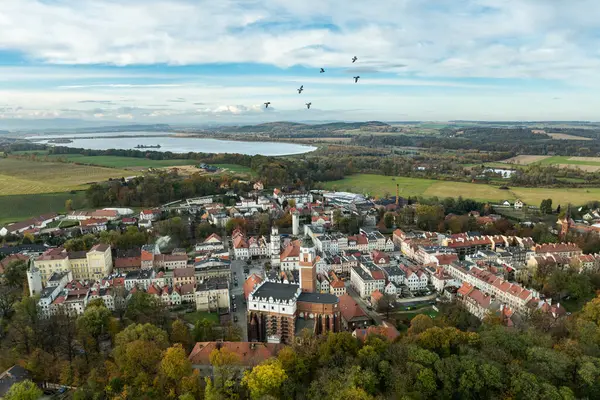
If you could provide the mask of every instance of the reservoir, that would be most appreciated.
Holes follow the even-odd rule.
[[[59,146],[97,150],[120,149],[125,149],[180,153],[196,152],[205,153],[236,153],[248,155],[256,155],[275,156],[301,154],[316,150],[316,147],[284,142],[253,142],[237,141],[203,138],[181,137],[169,137],[167,133],[153,132],[109,132],[105,133],[87,133],[40,136],[32,136],[25,138],[35,142],[47,144],[49,140],[68,138],[72,140],[71,142],[58,144]],[[137,145],[148,146],[160,145],[160,148],[136,149]],[[142,137],[134,137],[139,135]]]

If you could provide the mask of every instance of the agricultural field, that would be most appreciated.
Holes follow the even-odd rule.
[[[87,156],[79,154],[59,154],[55,155],[50,155],[49,158],[55,158],[79,164],[93,165],[114,168],[120,168],[124,169],[133,168],[157,168],[173,166],[193,165],[198,164],[199,161],[187,159],[161,160],[154,160],[143,158],[115,156]]]
[[[538,155],[519,155],[502,161],[502,163],[513,164],[523,165],[527,165],[540,162],[547,158],[551,157],[550,156]]]
[[[131,171],[109,168],[61,163],[43,162],[36,162],[11,158],[2,158],[0,162],[0,196],[23,194],[52,193],[86,189],[88,185],[94,182],[104,181],[110,178],[119,178],[131,175]]]
[[[553,157],[548,157],[536,162],[536,164],[545,165],[564,165],[589,166],[600,166],[600,157],[582,157],[560,156],[551,156]]]
[[[64,213],[66,200],[72,199],[74,209],[79,209],[87,207],[85,192],[79,191],[72,193],[48,193],[36,194],[14,195],[0,195],[0,226],[10,223],[27,219],[37,215],[53,212],[60,213]]]
[[[552,139],[559,140],[572,140],[587,141],[591,141],[592,139],[590,138],[572,135],[568,134],[560,133],[547,133],[547,135],[552,137]]]
[[[508,190],[502,190],[495,186],[490,185],[460,182],[443,181],[415,178],[365,174],[357,174],[341,180],[328,182],[324,184],[325,189],[363,193],[375,196],[395,195],[396,184],[400,184],[400,195],[404,197],[413,196],[436,197],[461,197],[494,202],[508,199],[513,200],[520,199],[526,203],[538,206],[544,198],[553,198],[554,204],[581,203],[600,199],[600,188],[534,188],[512,187]]]

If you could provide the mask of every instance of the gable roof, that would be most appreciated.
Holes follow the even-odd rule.
[[[340,311],[342,316],[346,321],[350,321],[355,318],[361,318],[368,317],[366,313],[350,295],[346,294],[339,297]]]
[[[226,349],[238,355],[242,366],[248,367],[252,367],[272,357],[275,357],[284,346],[280,344],[252,342],[197,342],[190,354],[188,358],[193,365],[210,365],[210,354],[215,350]]]

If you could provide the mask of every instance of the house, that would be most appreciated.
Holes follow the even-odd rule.
[[[141,269],[142,260],[141,259],[141,249],[138,248],[123,252],[118,252],[114,260],[114,269],[116,272],[123,273]]]
[[[248,277],[244,283],[243,288],[244,294],[244,298],[247,299],[249,294],[261,283],[262,283],[263,279],[254,273],[252,275]]]
[[[427,288],[428,280],[428,276],[423,270],[419,269],[410,268],[401,264],[399,267],[405,274],[404,280],[404,284],[408,287],[410,291],[414,291],[423,290]]]
[[[209,236],[201,243],[197,243],[195,246],[195,252],[207,252],[220,251],[224,249],[224,245],[223,241],[221,237],[215,233],[214,233]]]
[[[399,290],[394,283],[390,281],[391,282],[388,282],[384,289],[384,293],[385,295],[394,296],[394,297],[398,295],[399,294]]]
[[[195,299],[196,309],[200,311],[213,312],[218,312],[221,310],[225,310],[229,311],[230,307],[230,296],[228,279],[223,278],[216,278],[212,279],[207,279],[197,285],[195,292]]]
[[[160,210],[156,209],[145,209],[140,212],[139,219],[140,223],[145,222],[150,222],[157,221],[160,217],[161,213]]]
[[[152,280],[154,277],[154,270],[136,270],[138,271],[133,271],[126,274],[124,282],[126,290],[130,290],[136,287],[141,289],[148,290],[152,285]]]
[[[80,221],[80,230],[82,234],[93,233],[97,233],[102,231],[106,231],[107,229],[108,220],[105,218],[100,218],[96,219],[88,219]]]
[[[352,331],[358,328],[362,328],[371,325],[373,321],[351,296],[347,294],[345,294],[339,297],[339,303],[342,322],[342,327],[347,331]]]
[[[521,210],[523,208],[524,204],[521,200],[517,199],[514,204],[514,209],[517,210]]]
[[[93,219],[105,219],[111,221],[113,221],[119,218],[119,214],[117,210],[103,209],[101,210],[97,210],[90,213],[90,217]]]
[[[375,250],[371,252],[371,257],[373,261],[374,264],[380,267],[385,267],[389,266],[390,262],[390,256],[383,252],[378,250]]]
[[[381,269],[371,262],[366,261],[358,263],[360,264],[356,267],[352,267],[350,271],[350,280],[353,287],[359,294],[363,298],[367,298],[376,290],[383,291],[385,284],[385,275],[382,269]]]
[[[372,306],[376,307],[379,301],[383,299],[384,296],[382,292],[378,290],[376,290],[371,294],[370,301]]]
[[[283,344],[255,342],[235,342],[218,341],[214,342],[197,342],[191,352],[188,358],[194,369],[199,370],[202,376],[212,376],[214,373],[214,367],[210,364],[211,354],[215,351],[225,350],[238,356],[238,361],[237,365],[240,370],[240,378],[244,369],[249,369],[271,358],[276,357],[278,353],[284,346]]]
[[[177,268],[173,270],[173,286],[178,286],[186,284],[191,284],[196,285],[195,268]]]
[[[59,219],[60,217],[54,213],[45,214],[23,221],[11,224],[8,225],[0,229],[0,236],[4,237],[9,234],[14,235],[18,235],[23,234],[30,229],[39,228],[41,229],[46,227],[50,223]]]
[[[253,189],[259,191],[265,190],[264,189],[264,184],[260,181],[258,181],[253,184]]]

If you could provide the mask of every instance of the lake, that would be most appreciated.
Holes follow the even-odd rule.
[[[72,142],[57,145],[68,147],[97,150],[118,149],[134,149],[138,145],[161,145],[159,149],[155,148],[145,149],[149,151],[154,151],[180,153],[196,152],[209,153],[236,153],[248,155],[256,155],[275,156],[301,154],[316,150],[316,147],[290,143],[274,142],[249,142],[202,138],[178,137],[167,137],[167,133],[151,132],[109,132],[105,133],[70,134],[46,136],[32,136],[25,138],[36,142],[46,144],[52,139],[71,138]],[[110,137],[113,136],[141,136],[146,137]],[[89,139],[93,137],[99,137],[103,138]]]

